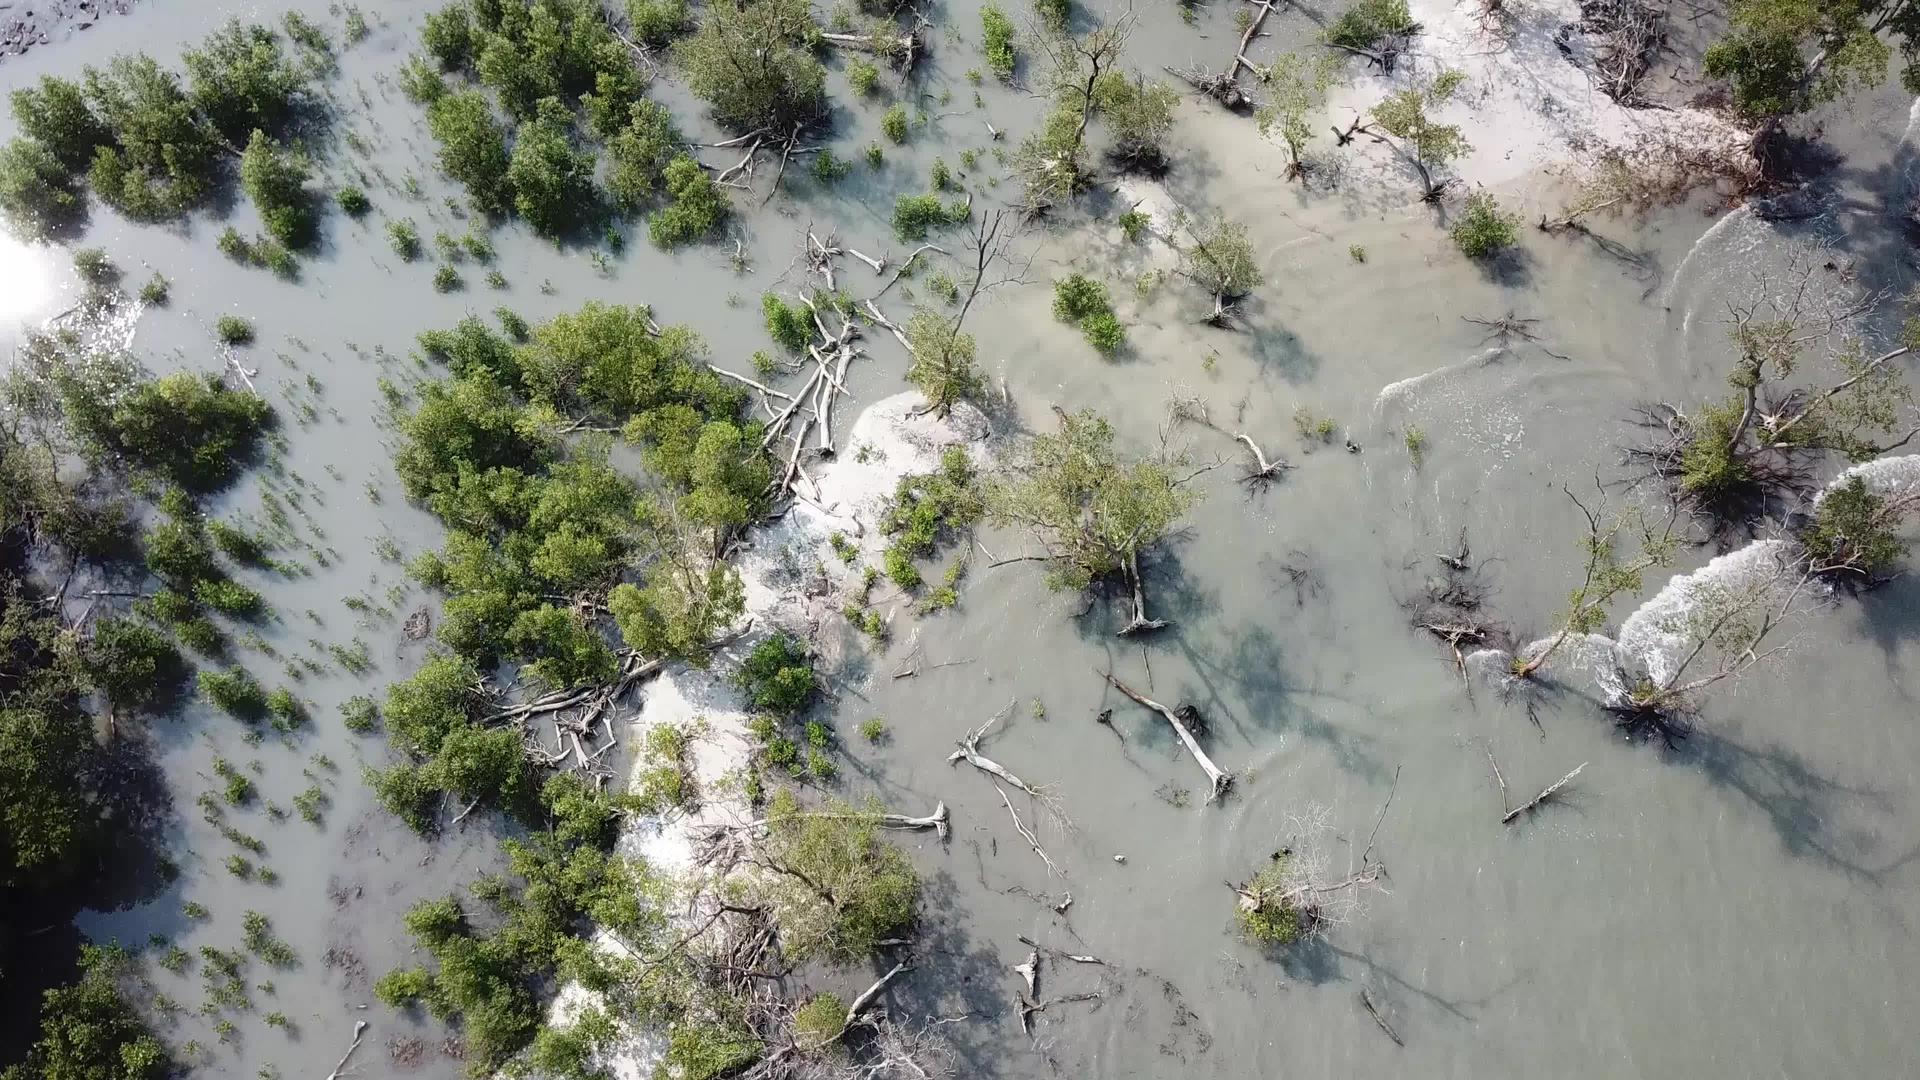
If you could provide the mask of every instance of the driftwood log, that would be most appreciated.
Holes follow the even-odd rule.
[[[1111,672],[1098,672],[1101,676],[1116,689],[1138,704],[1153,710],[1165,718],[1174,729],[1178,737],[1206,774],[1210,785],[1209,802],[1222,799],[1233,781],[1232,774],[1220,769],[1205,752],[1187,721],[1181,713],[1141,694],[1113,676]]]

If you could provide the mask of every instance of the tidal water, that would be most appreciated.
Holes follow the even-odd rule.
[[[888,1003],[901,1016],[950,1019],[959,1077],[1028,1077],[1912,1075],[1920,840],[1920,594],[1909,579],[1810,612],[1785,655],[1707,700],[1694,735],[1673,747],[1623,740],[1586,695],[1558,695],[1530,717],[1487,685],[1465,686],[1444,649],[1409,626],[1409,608],[1464,538],[1489,587],[1489,613],[1522,641],[1545,634],[1579,571],[1581,518],[1560,487],[1653,501],[1620,485],[1636,406],[1722,393],[1728,311],[1817,244],[1829,287],[1890,293],[1862,334],[1886,335],[1913,275],[1905,212],[1914,191],[1908,100],[1887,94],[1831,118],[1818,215],[1774,224],[1709,197],[1592,223],[1632,257],[1526,229],[1522,264],[1490,276],[1463,260],[1413,191],[1292,186],[1248,119],[1184,100],[1169,175],[1151,186],[1109,184],[1015,243],[1024,279],[992,291],[968,318],[985,368],[1011,399],[998,436],[1051,423],[1049,406],[1097,409],[1140,451],[1166,439],[1227,463],[1198,480],[1205,498],[1146,571],[1150,607],[1172,625],[1144,642],[1115,638],[1123,613],[1048,590],[1034,564],[974,565],[955,610],[913,622],[928,660],[965,662],[894,680],[908,632],[839,683],[831,712],[850,755],[835,792],[917,814],[944,799],[956,824],[951,841],[907,838],[928,885],[916,966]],[[740,371],[764,341],[758,295],[797,288],[808,227],[867,251],[904,255],[886,220],[894,194],[923,190],[931,161],[978,149],[982,166],[960,176],[981,208],[1012,192],[992,159],[1039,118],[1033,98],[989,83],[973,107],[978,8],[964,0],[936,9],[934,57],[906,101],[933,118],[912,140],[830,190],[790,171],[783,195],[737,197],[739,240],[663,255],[637,234],[604,268],[510,226],[495,232],[505,291],[468,262],[465,290],[437,295],[431,258],[407,265],[389,251],[382,220],[411,217],[424,235],[465,232],[420,116],[393,83],[428,4],[365,5],[375,33],[340,54],[328,180],[365,185],[377,210],[360,224],[335,214],[297,284],[230,263],[215,250],[219,215],[152,227],[97,208],[78,246],[103,246],[137,286],[153,267],[174,280],[172,305],[139,313],[131,344],[152,369],[219,370],[214,319],[246,314],[261,334],[243,360],[286,420],[283,462],[240,485],[220,508],[242,518],[295,491],[311,577],[257,579],[278,615],[247,664],[271,686],[289,658],[363,641],[375,669],[305,678],[315,728],[248,747],[237,724],[196,704],[149,736],[176,793],[178,882],[132,908],[88,914],[82,929],[98,938],[237,946],[242,912],[263,911],[298,954],[227,1045],[196,1015],[199,975],[151,977],[189,1010],[165,1031],[213,1047],[204,1076],[319,1075],[367,1019],[363,1075],[459,1076],[442,1031],[373,1002],[370,981],[411,956],[400,914],[493,865],[495,828],[479,818],[427,843],[375,807],[358,771],[386,759],[381,739],[347,733],[336,708],[411,672],[426,652],[399,623],[433,598],[408,582],[399,560],[438,543],[438,527],[399,492],[380,385],[433,376],[409,356],[415,333],[504,305],[535,321],[595,299],[639,305],[705,334],[715,361]],[[1308,947],[1269,955],[1237,937],[1229,889],[1324,811],[1333,866],[1357,862],[1369,836],[1388,873],[1351,922]],[[1200,325],[1210,300],[1174,275],[1166,246],[1124,243],[1114,216],[1142,196],[1246,223],[1266,274],[1237,332]],[[324,4],[151,2],[0,65],[0,90],[138,49],[166,60],[226,20],[301,11],[338,32]],[[237,882],[221,865],[231,848],[194,810],[216,755],[260,769],[256,782],[281,807],[317,776],[332,800],[321,825],[238,814],[235,825],[266,840],[278,885]],[[1014,831],[986,778],[945,762],[956,738],[1015,701],[989,753],[1056,795],[1067,822],[1041,816],[1040,837],[1065,876],[1053,878]],[[0,243],[0,327],[11,339],[74,303],[65,252]],[[1191,26],[1165,5],[1141,10],[1130,65],[1219,65],[1237,37],[1226,5],[1203,7]],[[1107,362],[1049,313],[1051,281],[1077,269],[1108,281],[1132,344]],[[1240,780],[1220,806],[1162,721],[1103,688],[1105,669],[1166,702],[1194,702],[1211,723],[1211,755]],[[1103,995],[1040,1013],[1030,1040],[1011,1014],[1022,936],[1109,962],[1048,969],[1050,993]],[[1213,431],[1168,426],[1167,401],[1194,394],[1295,467],[1264,492],[1237,482],[1239,445]],[[902,387],[905,353],[878,335],[854,369],[837,425]],[[1565,799],[1506,827],[1488,752],[1520,795],[1587,763]],[[851,158],[878,135],[879,105],[856,106],[836,74],[835,147]],[[1542,176],[1500,194],[1531,221],[1560,204],[1564,188]],[[1283,11],[1260,50],[1308,42],[1315,19]],[[681,87],[657,89],[695,138],[716,137]],[[1331,444],[1302,440],[1292,418],[1303,407],[1340,425]],[[893,738],[875,749],[849,735],[868,716],[885,717]],[[980,543],[1000,557],[1031,549],[1022,535],[984,532]],[[819,988],[860,989],[874,976],[860,970],[813,977]],[[857,296],[883,281],[848,260],[841,272]],[[1405,1044],[1388,1040],[1359,1001],[1363,989]],[[1661,576],[1613,612],[1615,626],[1660,588]],[[1475,321],[1528,320],[1503,340]],[[1428,439],[1418,462],[1403,444],[1411,425]],[[259,1022],[273,1008],[292,1018],[292,1034]],[[258,227],[244,203],[230,213],[243,233]],[[1686,551],[1682,572],[1717,552]]]

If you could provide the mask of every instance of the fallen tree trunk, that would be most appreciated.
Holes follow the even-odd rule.
[[[1113,687],[1138,704],[1158,712],[1169,722],[1184,745],[1207,775],[1211,790],[1208,802],[1222,799],[1232,783],[1233,775],[1221,769],[1208,756],[1189,727],[1176,711],[1139,693],[1117,679],[1109,672],[1098,672]]]
[[[367,1021],[356,1021],[354,1028],[352,1043],[333,1070],[327,1075],[326,1080],[338,1080],[346,1066],[348,1061],[357,1050],[369,1025]]]
[[[1046,798],[1041,790],[1029,784],[998,763],[979,752],[979,743],[995,723],[1013,711],[1011,704],[978,728],[970,730],[947,759],[950,765],[963,760],[984,772],[1037,798]]]
[[[1508,811],[1503,818],[1503,824],[1510,824],[1519,817],[1528,813],[1552,798],[1562,789],[1582,772],[1588,763],[1583,763],[1544,789],[1531,800],[1521,806]]]

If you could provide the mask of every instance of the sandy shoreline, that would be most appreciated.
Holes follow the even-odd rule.
[[[865,564],[876,564],[887,542],[878,525],[879,515],[904,475],[934,471],[948,446],[966,446],[977,462],[982,458],[989,425],[977,411],[964,406],[948,421],[915,414],[923,399],[908,391],[881,400],[862,411],[846,434],[839,456],[811,470],[821,497],[817,506],[797,501],[778,522],[755,529],[739,560],[753,631],[706,671],[678,666],[644,686],[640,710],[626,722],[625,742],[634,747],[658,724],[698,725],[689,765],[699,804],[690,814],[632,821],[620,842],[621,849],[663,872],[689,879],[689,892],[696,892],[695,837],[713,826],[744,824],[757,816],[734,779],[748,765],[754,748],[746,703],[726,675],[732,661],[763,635],[783,629],[808,637],[810,628],[841,617],[837,596],[860,576],[858,569],[838,559],[831,540],[837,533],[855,544]],[[655,1033],[631,1030],[619,1052],[602,1063],[617,1080],[646,1080],[665,1048]],[[570,985],[560,992],[549,1015],[559,1024],[591,1001],[588,992]],[[616,953],[622,947],[606,935],[598,935],[595,945]],[[627,778],[630,789],[639,782],[637,762]]]
[[[1513,190],[1552,176],[1578,180],[1607,156],[1620,156],[1640,170],[1696,168],[1704,161],[1735,170],[1750,167],[1749,133],[1721,117],[1691,107],[1627,109],[1605,95],[1590,77],[1583,36],[1572,34],[1565,53],[1554,40],[1562,27],[1581,19],[1576,0],[1544,0],[1511,6],[1501,29],[1495,29],[1482,15],[1479,0],[1408,0],[1412,15],[1423,26],[1389,77],[1381,78],[1359,57],[1349,62],[1347,81],[1330,95],[1327,109],[1332,124],[1342,127],[1395,91],[1429,83],[1441,70],[1458,70],[1467,76],[1461,91],[1433,114],[1438,121],[1460,126],[1472,150],[1444,172],[1471,186]],[[1408,185],[1412,174],[1387,146],[1360,139],[1342,152],[1355,151],[1362,174],[1379,183]]]

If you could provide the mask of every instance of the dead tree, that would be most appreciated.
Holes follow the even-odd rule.
[[[919,58],[926,52],[924,36],[930,25],[924,14],[914,11],[914,24],[904,29],[889,21],[877,21],[867,34],[821,32],[818,36],[823,43],[842,50],[867,53],[886,60],[904,76],[911,76]]]
[[[1243,69],[1259,74],[1261,69],[1247,57],[1247,51],[1254,39],[1260,35],[1265,21],[1277,5],[1276,0],[1247,0],[1254,10],[1224,69],[1215,73],[1196,65],[1185,68],[1165,67],[1166,71],[1185,81],[1197,91],[1233,112],[1246,113],[1253,111],[1255,101],[1238,82]]]
[[[1487,587],[1481,579],[1480,566],[1472,560],[1466,533],[1462,530],[1457,552],[1436,554],[1434,558],[1441,568],[1441,574],[1426,579],[1419,599],[1409,604],[1413,611],[1413,626],[1430,634],[1446,645],[1458,673],[1469,686],[1463,645],[1484,646],[1492,644],[1500,636],[1498,629],[1483,618]]]
[[[1592,50],[1595,74],[1603,92],[1624,106],[1638,101],[1638,88],[1665,46],[1665,7],[1656,7],[1642,0],[1579,0],[1580,21],[1562,26],[1554,41],[1563,51],[1570,52],[1569,39],[1575,31],[1587,36]]]
[[[1168,721],[1183,744],[1208,777],[1210,788],[1209,802],[1222,799],[1232,784],[1233,776],[1216,765],[1200,745],[1195,730],[1202,722],[1197,708],[1189,704],[1175,710],[1142,695],[1113,676],[1111,672],[1103,672],[1096,670],[1107,682],[1124,695],[1138,704],[1156,712]]]
[[[1363,910],[1362,892],[1376,885],[1385,869],[1372,855],[1371,843],[1345,875],[1335,879],[1329,869],[1332,827],[1329,809],[1312,805],[1302,812],[1288,815],[1286,842],[1270,854],[1265,866],[1243,883],[1226,882],[1237,898],[1236,913],[1243,933],[1256,943],[1271,947],[1295,945],[1355,920]]]
[[[1248,469],[1241,477],[1250,490],[1257,490],[1278,479],[1283,472],[1292,466],[1278,456],[1270,460],[1252,437],[1244,432],[1223,428],[1213,422],[1207,405],[1196,395],[1185,395],[1174,399],[1169,406],[1170,415],[1175,422],[1195,423],[1229,437],[1245,446],[1252,459]]]
[[[1583,762],[1558,780],[1544,788],[1540,793],[1523,805],[1507,810],[1502,819],[1502,824],[1510,824],[1524,815],[1528,814],[1552,799],[1579,775],[1589,763]]]

